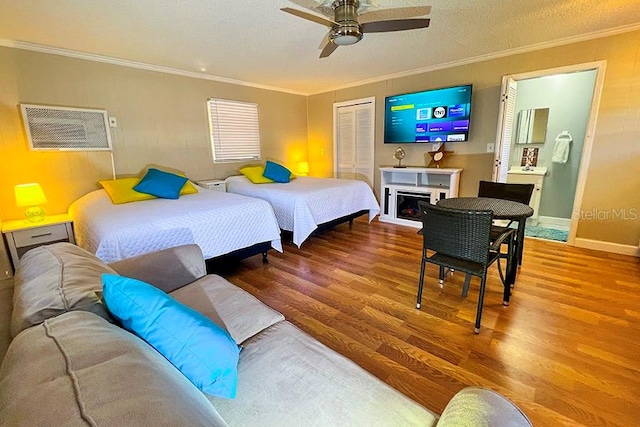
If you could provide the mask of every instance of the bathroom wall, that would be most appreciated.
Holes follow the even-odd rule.
[[[589,117],[596,76],[595,70],[550,76],[518,81],[516,104],[516,113],[522,110],[542,108],[550,108],[545,144],[513,144],[510,157],[510,166],[520,166],[523,148],[539,148],[537,167],[548,167],[544,182],[539,211],[541,216],[570,219],[571,217],[584,140]],[[556,138],[562,131],[568,131],[572,137],[568,161],[564,164],[551,162]]]

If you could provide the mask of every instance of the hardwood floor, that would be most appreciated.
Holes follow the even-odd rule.
[[[557,425],[621,426],[640,425],[640,259],[569,247],[563,244],[532,239],[526,239],[523,263],[508,308],[502,305],[502,286],[493,265],[488,281],[480,335],[473,334],[479,282],[474,277],[467,299],[459,296],[465,275],[458,273],[447,277],[443,287],[438,286],[436,266],[428,264],[421,310],[415,308],[422,242],[415,229],[359,219],[350,227],[346,224],[306,241],[300,249],[287,243],[283,254],[271,253],[268,264],[263,265],[259,256],[243,261],[235,271],[226,273],[225,277],[284,314],[288,320],[432,411],[440,413],[453,395],[466,386],[488,387],[509,397],[525,412],[536,426]]]

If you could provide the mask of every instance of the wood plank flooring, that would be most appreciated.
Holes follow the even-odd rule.
[[[306,241],[301,249],[286,243],[283,254],[271,253],[267,264],[263,265],[259,256],[244,261],[235,269],[224,274],[226,278],[284,314],[288,320],[432,411],[440,413],[454,393],[467,386],[488,387],[509,397],[527,414],[536,426],[578,425],[599,426],[640,426],[640,259],[569,247],[561,243],[526,239],[523,263],[508,308],[502,305],[502,287],[494,265],[488,281],[480,335],[473,334],[479,282],[473,278],[468,298],[462,299],[460,293],[465,275],[458,273],[448,277],[442,288],[437,282],[437,266],[428,265],[421,310],[415,308],[422,242],[415,229],[359,219],[350,227],[346,223]]]

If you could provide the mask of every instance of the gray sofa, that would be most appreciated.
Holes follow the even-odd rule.
[[[43,425],[152,426],[334,426],[487,425],[530,425],[529,421],[512,403],[492,391],[475,388],[464,389],[451,400],[438,423],[438,416],[414,402],[286,321],[282,315],[219,276],[207,275],[201,252],[196,245],[179,247],[123,261],[107,266],[85,251],[66,242],[33,249],[24,256],[17,269],[13,287],[13,309],[7,285],[0,291],[0,334],[9,345],[0,370],[0,419],[4,425],[39,426]],[[114,324],[101,299],[101,277],[102,273],[119,274],[136,278],[155,285],[225,328],[243,348],[240,355],[237,397],[231,400],[210,396],[201,392],[177,369],[143,340]],[[0,339],[0,352],[6,347]]]

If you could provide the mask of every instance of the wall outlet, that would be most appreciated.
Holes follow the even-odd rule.
[[[495,150],[495,144],[493,143],[488,143],[487,146],[487,152],[489,153],[493,153]]]
[[[109,124],[109,126],[113,128],[118,128],[117,121],[116,117],[110,117],[108,118]]]

